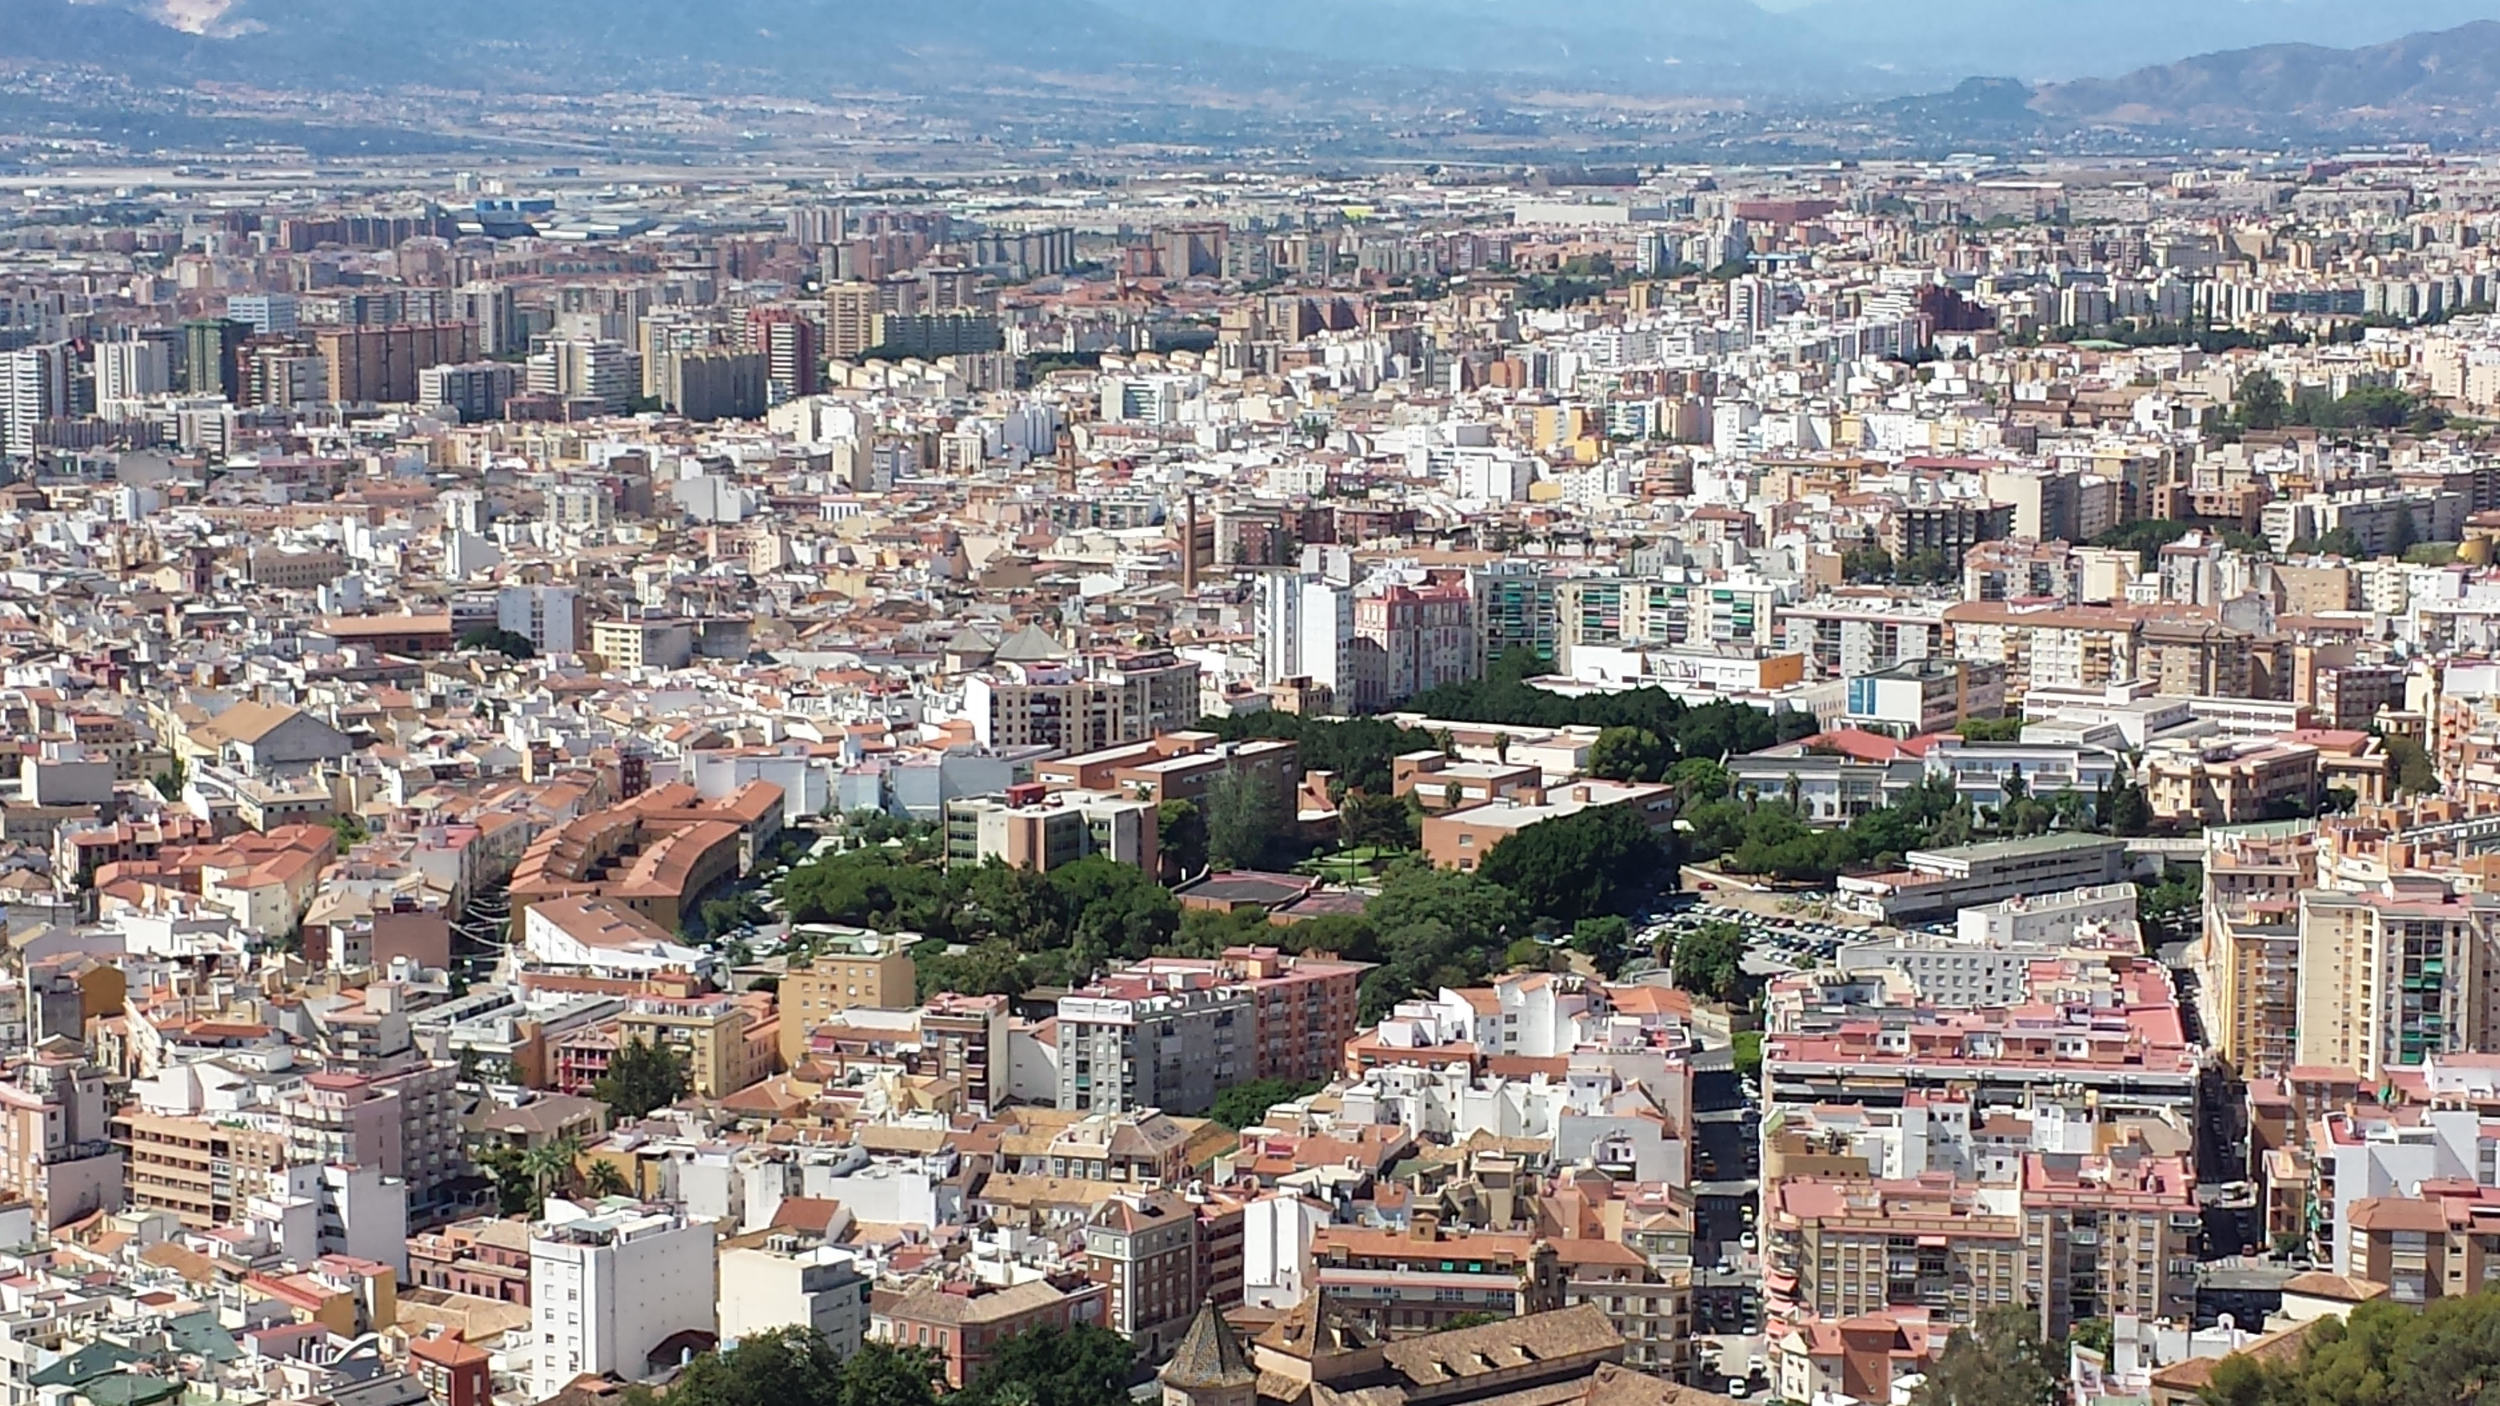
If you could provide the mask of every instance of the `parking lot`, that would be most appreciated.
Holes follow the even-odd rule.
[[[1679,895],[1684,901],[1665,907],[1641,928],[1644,941],[1654,946],[1714,923],[1729,923],[1743,930],[1746,936],[1743,970],[1750,976],[1767,977],[1830,963],[1839,945],[1868,937],[1874,930],[1818,915],[1814,904],[1804,904],[1797,913],[1766,913],[1751,907],[1739,907],[1704,898]]]

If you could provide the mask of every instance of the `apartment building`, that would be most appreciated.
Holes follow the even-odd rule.
[[[2436,893],[2409,889],[2390,895],[2305,889],[2298,895],[2297,1063],[2353,1070],[2374,1084],[2395,1070],[2420,1065],[2436,1055],[2488,1048],[2500,1025],[2500,895],[2451,896],[2443,885]]]
[[[1157,968],[1117,972],[1062,996],[1057,1006],[1058,1108],[1113,1112],[1151,1107],[1183,1116],[1205,1113],[1221,1089],[1255,1077],[1255,1017],[1251,995],[1213,971]]]
[[[98,1211],[117,1211],[123,1204],[124,1154],[109,1138],[106,1076],[69,1040],[57,1038],[42,1045],[0,1085],[0,1185],[31,1202],[38,1228],[54,1229]]]
[[[740,996],[717,992],[687,995],[647,995],[631,998],[616,1023],[617,1039],[661,1046],[676,1052],[688,1073],[689,1092],[697,1098],[719,1099],[755,1083],[773,1073],[779,1043],[756,1033],[757,1014]]]
[[[935,1355],[948,1387],[958,1390],[981,1375],[1000,1343],[1018,1334],[1042,1328],[1070,1329],[1085,1324],[1100,1326],[1105,1322],[1105,1290],[1094,1283],[1032,1279],[1006,1286],[963,1280],[926,1282],[902,1292],[877,1291],[872,1299],[871,1338],[903,1347],[924,1348]]]
[[[2020,1190],[2027,1262],[2023,1300],[2041,1312],[2043,1337],[2061,1337],[2081,1320],[2130,1316],[2142,1321],[2192,1322],[2195,1316],[2196,1272],[2203,1225],[2188,1155],[2156,1155],[2133,1143],[2100,1154],[2066,1151],[2032,1152],[2025,1159]]]
[[[2318,881],[2318,846],[2314,835],[2303,822],[2286,825],[2208,830],[2203,874],[2205,887],[2201,931],[2189,957],[2197,976],[2197,994],[2207,1040],[2216,1054],[2245,1076],[2279,1075],[2295,1065],[2300,944],[2298,917],[2299,895]]]
[[[2313,812],[2322,793],[2321,751],[2316,745],[2291,740],[2240,741],[2165,739],[2148,744],[2143,763],[2143,782],[2147,802],[2156,821],[2190,828],[2284,819]]]
[[[1198,1218],[1192,1206],[1174,1191],[1119,1192],[1104,1199],[1084,1224],[1083,1240],[1088,1276],[1104,1289],[1105,1326],[1136,1343],[1147,1358],[1158,1357],[1177,1341],[1206,1295],[1208,1285],[1202,1283]]]
[[[1509,796],[1427,815],[1422,824],[1422,851],[1436,866],[1472,872],[1500,842],[1533,825],[1597,809],[1618,808],[1633,814],[1654,830],[1663,832],[1672,824],[1674,805],[1672,787],[1589,779],[1558,786],[1523,789]]]
[[[1327,1301],[1362,1315],[1393,1339],[1434,1332],[1463,1316],[1521,1317],[1561,1307],[1565,1280],[1553,1244],[1528,1234],[1443,1230],[1429,1213],[1418,1213],[1413,1228],[1403,1232],[1342,1225],[1323,1225],[1313,1233],[1310,1257],[1318,1288]]]
[[[963,713],[984,746],[1045,746],[1083,754],[1188,728],[1200,716],[1200,667],[1167,651],[1145,651],[1073,661],[1064,657],[1023,660],[1006,657],[1020,635],[1004,642],[991,665],[965,682]]]
[[[614,1200],[593,1209],[556,1199],[530,1239],[530,1299],[536,1332],[526,1369],[531,1391],[541,1400],[555,1396],[583,1373],[639,1380],[679,1362],[678,1340],[689,1349],[716,1338],[715,1231],[709,1223],[690,1220],[682,1214]]]
[[[1281,807],[1289,801],[1301,774],[1298,746],[1290,740],[1257,739],[1225,744],[1210,733],[1191,731],[1162,734],[1140,741],[1035,764],[1034,780],[1050,792],[1077,791],[1116,795],[1157,804],[1185,800],[1204,808],[1211,791],[1237,778],[1269,789]]]
[[[133,1210],[170,1212],[189,1228],[203,1230],[240,1221],[250,1198],[263,1192],[266,1176],[286,1162],[286,1139],[278,1130],[198,1117],[157,1115],[134,1108],[115,1116],[113,1139],[125,1149],[127,1203]]]
[[[2416,1307],[2437,1299],[2469,1296],[2500,1282],[2500,1189],[2461,1178],[2423,1182],[2418,1195],[2375,1196],[2356,1201],[2349,1210],[2344,1273],[2387,1286],[2391,1300]]]
[[[1003,795],[960,798],[944,803],[947,863],[977,865],[992,861],[1045,872],[1095,854],[1153,871],[1159,863],[1159,808],[1154,802],[1095,792],[1046,790],[1039,782],[1011,786]]]
[[[1894,1306],[1919,1307],[1948,1322],[1969,1324],[1988,1309],[2020,1303],[2025,1282],[2024,1223],[2012,1188],[1986,1188],[1943,1174],[1895,1180],[1837,1181],[1808,1176],[1788,1176],[1768,1186],[1763,1234],[1763,1292],[1765,1316],[1793,1323],[1805,1318],[1834,1322],[1874,1314]]]
[[[865,1339],[872,1280],[862,1272],[855,1252],[821,1242],[821,1238],[782,1230],[770,1230],[725,1241],[719,1256],[719,1331],[724,1341],[750,1339],[759,1334],[790,1328],[813,1330],[844,1358],[857,1351]]]
[[[793,930],[794,940],[810,948],[810,955],[784,972],[777,993],[779,1016],[777,1034],[783,1064],[794,1065],[805,1054],[809,1033],[830,1014],[851,1008],[896,1009],[911,1005],[916,995],[916,969],[908,949],[921,939],[917,933],[882,933],[833,925],[800,925]]]

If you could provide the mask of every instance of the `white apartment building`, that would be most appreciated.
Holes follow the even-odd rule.
[[[615,1200],[594,1208],[559,1199],[548,1201],[547,1219],[534,1228],[530,1242],[531,1299],[537,1332],[529,1361],[530,1388],[536,1399],[550,1399],[581,1374],[610,1374],[634,1381],[653,1374],[652,1354],[671,1336],[685,1331],[715,1332],[717,1324],[713,1228],[677,1213]]]
[[[870,1280],[861,1273],[854,1253],[834,1246],[811,1244],[795,1234],[772,1234],[757,1244],[724,1246],[719,1259],[718,1323],[724,1345],[785,1327],[806,1327],[821,1333],[839,1356],[847,1357],[859,1349],[867,1326]]]

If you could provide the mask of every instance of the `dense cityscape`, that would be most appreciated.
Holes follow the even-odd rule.
[[[2389,1406],[2479,1400],[2500,1360],[2500,159],[2428,144],[1688,162],[1627,157],[1684,115],[1624,118],[1598,159],[1504,153],[1501,118],[1452,110],[1373,133],[1363,159],[949,130],[881,107],[636,97],[487,104],[476,152],[339,152],[265,141],[135,147],[36,127],[0,140],[0,1383],[15,1406],[1725,1406]]]

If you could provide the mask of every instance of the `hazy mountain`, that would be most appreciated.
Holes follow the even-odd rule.
[[[2010,75],[2034,82],[2113,74],[2218,51],[2294,43],[2343,47],[2382,43],[2405,35],[2500,16],[2500,0],[2252,0],[1813,0],[1785,16],[1800,32],[1795,42],[1816,44],[1910,80],[1949,81],[1971,74]]]
[[[151,77],[250,78],[277,85],[530,82],[563,89],[757,82],[812,92],[863,81],[1001,79],[1041,69],[1104,71],[1134,64],[1258,68],[1259,56],[1215,52],[1087,0],[916,0],[908,6],[857,0],[703,0],[697,4],[580,0],[436,0],[417,8],[396,0],[0,0],[0,59],[99,63]]]
[[[2412,34],[2394,41],[2347,49],[2298,44],[2273,44],[2211,53],[2106,79],[2088,79],[2042,87],[2030,103],[2037,112],[2065,120],[2127,126],[2275,133],[2297,130],[2396,136],[2486,132],[2500,125],[2500,22],[2482,20],[2444,31]]]

